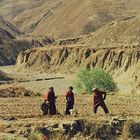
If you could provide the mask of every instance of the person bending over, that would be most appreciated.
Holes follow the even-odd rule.
[[[93,106],[94,110],[95,115],[96,114],[99,106],[101,106],[106,114],[110,113],[109,112],[107,107],[104,101],[105,101],[106,97],[106,92],[99,91],[97,88],[93,88],[92,91],[93,91],[94,101],[94,108]]]

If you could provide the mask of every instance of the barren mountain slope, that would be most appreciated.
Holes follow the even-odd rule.
[[[0,17],[0,28],[8,32],[13,36],[21,35],[22,33],[14,26],[9,22],[4,19],[5,18]]]
[[[14,34],[16,34],[15,30],[11,30],[10,28],[5,25],[6,26],[0,26],[0,65],[7,65],[14,64],[17,56],[19,52],[24,51],[32,47],[31,46],[31,45],[25,41],[19,41],[15,39],[17,38],[13,35]],[[8,32],[8,30],[9,29],[12,31]],[[12,35],[11,33],[12,33],[14,33]]]
[[[24,46],[25,48],[29,48],[29,47],[26,43],[26,47],[25,45],[25,41],[24,43],[22,42],[18,42],[15,40],[16,38],[15,36],[20,34],[20,32],[12,25],[4,19],[2,18],[0,18],[0,65],[6,65],[13,64],[15,60],[18,53],[16,53],[20,51],[18,50],[26,50],[24,49],[20,49]]]
[[[140,44],[140,17],[136,17],[131,19],[125,20],[124,20],[117,22],[111,23],[100,29],[98,31],[87,36],[83,36],[82,39],[79,40],[80,44],[89,45],[99,48],[100,47],[104,48],[113,47],[123,47],[132,46],[136,46]]]
[[[23,31],[30,33],[30,35],[38,36],[39,35],[43,36],[45,35],[49,35],[60,38],[64,38],[76,36],[87,33],[92,32],[98,29],[111,21],[130,18],[134,16],[140,15],[140,1],[138,0],[112,0],[114,1],[109,0],[103,1],[105,0],[100,0],[100,2],[97,0],[58,0],[60,1],[54,0],[27,0],[1,0],[0,3],[0,15],[7,18],[9,20],[16,25]]]
[[[27,37],[22,34],[17,28],[3,18],[0,17],[0,65],[8,65],[15,64],[15,62],[19,53],[20,52],[24,51],[33,47],[43,47],[44,45],[48,45],[54,42],[55,40],[51,37]]]

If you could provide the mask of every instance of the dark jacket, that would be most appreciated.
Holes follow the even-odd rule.
[[[94,105],[98,103],[99,102],[104,101],[106,98],[106,92],[98,91],[98,90],[94,92]]]
[[[50,92],[50,90],[45,97],[46,98],[44,99],[50,103],[54,103],[56,99],[55,93],[54,92]]]
[[[67,102],[73,104],[74,104],[74,93],[69,91],[65,94]]]

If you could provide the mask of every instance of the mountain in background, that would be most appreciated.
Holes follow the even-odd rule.
[[[23,33],[18,30],[17,28],[7,21],[4,18],[0,17],[0,65],[14,65],[16,62],[17,57],[19,53],[28,49],[35,47],[41,47],[50,43],[54,42],[54,39],[52,38],[45,37],[39,38],[25,37]]]
[[[52,36],[56,38],[69,38],[96,31],[105,25],[111,22],[118,20],[128,19],[140,15],[140,7],[139,9],[140,1],[138,0],[101,0],[58,0],[21,0],[0,0],[0,15],[13,23],[17,27],[22,31],[31,36]]]
[[[14,36],[22,35],[22,33],[19,31],[20,30],[11,24],[10,22],[6,21],[3,17],[0,17],[0,29],[2,33],[2,30],[5,31],[5,33],[7,33],[7,35],[6,36],[8,37],[9,36],[10,37],[11,36],[12,38],[14,38]],[[2,37],[2,34],[1,34],[1,37]],[[4,38],[4,35],[3,35]],[[8,34],[9,34],[9,35]]]

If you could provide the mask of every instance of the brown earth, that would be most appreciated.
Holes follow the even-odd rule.
[[[129,85],[126,89],[135,93],[139,91],[139,77],[138,79],[139,71],[139,48],[140,37],[139,39],[140,31],[139,25],[140,23],[139,12],[139,8],[136,6],[140,3],[137,0],[133,1],[126,1],[122,2],[118,1],[110,2],[112,1],[100,2],[87,0],[80,2],[78,0],[74,1],[56,2],[58,1],[48,1],[47,3],[43,0],[34,2],[30,5],[31,0],[27,2],[20,1],[6,1],[1,1],[2,12],[4,17],[11,18],[12,16],[13,21],[19,17],[19,20],[17,20],[16,26],[20,26],[21,28],[25,25],[29,31],[28,24],[30,27],[30,20],[35,22],[30,32],[30,36],[21,35],[22,33],[12,25],[6,21],[2,18],[0,19],[2,28],[0,28],[1,34],[1,38],[0,65],[4,65],[15,64],[16,59],[18,54],[19,54],[17,61],[18,70],[23,70],[27,69],[31,71],[37,70],[38,71],[57,72],[61,72],[72,73],[76,71],[81,67],[91,69],[94,67],[101,67],[111,73],[117,79],[117,82],[124,83],[129,83]],[[56,41],[50,37],[45,37],[47,30],[47,34],[51,34],[58,37],[72,37],[83,34],[81,31],[87,24],[90,30],[85,33],[92,32],[90,34],[77,37],[78,38],[61,39]],[[88,20],[83,20],[87,17],[91,19],[91,14],[93,10],[92,20],[91,23],[87,23]],[[47,9],[50,8],[45,15],[41,18],[44,13],[45,8]],[[67,26],[71,23],[71,19],[73,22],[69,31]],[[91,28],[94,24],[91,24],[93,22],[96,26],[94,32]],[[66,32],[59,30],[61,25],[66,31]],[[46,48],[38,49],[33,49],[30,48],[37,47],[44,47]],[[20,54],[18,53],[27,49],[31,49],[27,51]],[[4,13],[6,6],[11,7]],[[15,2],[17,2],[17,6],[14,6],[15,10],[13,10],[13,6]],[[115,76],[121,74],[119,73],[123,73],[120,78]],[[64,13],[65,13],[59,20],[58,17]],[[32,35],[39,36],[44,36],[42,37],[32,37]],[[67,19],[66,23],[60,23],[66,19]],[[89,9],[83,13],[83,12],[85,8]],[[55,44],[50,47],[45,47],[52,44]],[[52,33],[52,29],[50,28],[54,28],[54,32]],[[19,5],[21,9],[19,11],[18,7]],[[45,25],[47,21],[48,26]],[[25,15],[28,13],[27,18]],[[36,16],[34,19],[34,14]],[[52,7],[53,13],[51,10]],[[136,88],[138,91],[135,91]],[[132,8],[131,10],[128,8]],[[123,14],[119,13],[123,12]],[[70,17],[70,13],[72,13]],[[97,18],[93,18],[94,16]],[[55,27],[57,30],[55,31]]]
[[[15,97],[23,97],[28,96],[26,97],[31,96],[33,97],[34,96],[39,96],[39,94],[37,93],[35,93],[30,90],[25,89],[24,87],[18,86],[17,86],[13,84],[14,85],[11,85],[7,87],[0,87],[0,98],[4,98]]]
[[[44,127],[46,132],[50,132],[54,137],[57,132],[57,136],[63,134],[64,137],[69,135],[70,130],[65,134],[66,130],[70,127],[64,127],[74,124],[78,119],[80,123],[78,129],[76,127],[76,131],[70,133],[73,134],[71,140],[74,136],[76,140],[81,137],[81,140],[85,140],[87,137],[92,140],[92,139],[96,139],[96,133],[99,137],[106,138],[109,140],[119,140],[122,138],[134,138],[137,140],[139,137],[139,124],[133,122],[131,128],[129,125],[125,125],[123,131],[123,123],[114,118],[122,119],[122,122],[127,120],[128,122],[132,120],[138,122],[139,122],[139,111],[140,113],[139,106],[139,98],[133,97],[112,95],[108,96],[106,102],[111,114],[112,115],[105,115],[100,107],[97,115],[93,115],[92,107],[93,97],[85,95],[81,96],[78,95],[74,98],[76,99],[74,108],[79,112],[77,116],[64,116],[65,104],[65,100],[64,96],[58,96],[57,103],[57,108],[60,114],[55,116],[42,116],[42,113],[40,109],[40,105],[42,102],[42,98],[0,98],[0,119],[1,117],[0,132],[8,134],[16,134],[16,136],[29,136],[30,133],[36,130],[41,131]],[[81,123],[85,130],[81,130]],[[58,139],[64,139],[62,136]],[[50,138],[55,140],[56,137]],[[137,107],[137,110],[133,109]],[[131,132],[129,135],[129,131]]]
[[[134,97],[130,96],[112,95],[108,95],[107,98],[106,102],[112,116],[106,116],[101,108],[100,107],[98,114],[96,115],[100,117],[94,118],[93,113],[93,106],[92,108],[93,100],[93,96],[87,95],[80,95],[76,94],[75,99],[75,105],[74,110],[75,108],[78,112],[78,116],[76,118],[78,117],[91,119],[105,120],[111,117],[125,117],[129,119],[133,119],[132,118],[135,120],[138,119],[140,113],[139,102],[139,97],[135,96]],[[43,101],[43,96],[41,97],[35,97],[29,98],[31,97],[17,98],[0,98],[0,117],[2,118],[6,117],[10,117],[12,116],[20,120],[29,118],[38,118],[38,122],[39,120],[38,116],[39,117],[41,117],[42,113],[40,109],[40,106]],[[57,108],[58,112],[63,116],[58,116],[60,117],[66,119],[64,118],[68,116],[64,116],[65,104],[66,104],[64,96],[59,94],[59,93],[56,93],[56,95],[58,94],[58,98],[56,104],[57,104]],[[57,119],[57,116],[55,116],[51,118],[53,119],[54,117],[56,120],[53,121],[58,121],[61,119],[59,118]],[[137,110],[133,109],[136,108],[137,108]],[[48,122],[49,124],[49,119]]]
[[[90,32],[93,32],[99,29],[105,25],[113,21],[125,19],[129,19],[140,15],[139,4],[140,6],[140,1],[138,0],[122,0],[124,1],[119,0],[115,0],[111,1],[109,0],[103,1],[105,0],[100,0],[100,2],[97,0],[59,0],[61,1],[53,0],[38,0],[40,1],[34,0],[27,0],[29,1],[23,0],[1,0],[0,3],[0,15],[10,21],[19,28],[23,31],[30,34],[32,36],[53,36],[57,38],[66,38],[78,36],[82,34],[86,34]]]
[[[51,140],[60,139],[77,139],[83,140],[87,139],[91,140],[96,139],[96,135],[99,138],[105,138],[109,140],[119,140],[124,138],[139,139],[139,132],[140,128],[139,121],[139,107],[139,96],[128,94],[126,96],[116,93],[113,95],[108,95],[106,101],[108,107],[111,115],[105,115],[102,109],[100,107],[97,115],[93,115],[93,96],[87,95],[79,95],[74,89],[75,95],[75,103],[74,110],[77,110],[78,114],[70,116],[65,116],[64,113],[66,103],[65,99],[64,94],[70,84],[72,84],[68,76],[64,75],[67,78],[55,80],[45,80],[52,76],[46,73],[22,73],[17,71],[12,67],[2,67],[1,70],[8,72],[11,76],[16,77],[19,79],[29,80],[29,82],[12,84],[6,85],[1,85],[0,90],[2,97],[7,96],[6,98],[0,98],[0,139],[4,137],[4,138],[9,140],[14,139],[22,139],[27,140],[30,134],[35,135],[34,132],[38,131],[43,134],[45,133],[47,137],[49,136]],[[43,97],[35,97],[35,91],[39,91],[43,95],[48,89],[49,85],[53,85],[55,88],[57,99],[56,103],[59,114],[55,116],[43,116],[41,111],[40,106],[43,101]],[[35,81],[39,78],[44,80],[42,81]],[[34,93],[30,90],[25,89],[34,89]],[[30,97],[24,97],[26,96],[32,96]],[[137,110],[133,109],[137,107]],[[48,140],[47,138],[43,140]]]

